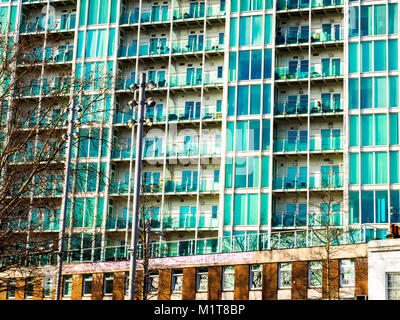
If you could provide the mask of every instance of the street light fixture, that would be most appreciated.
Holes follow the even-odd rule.
[[[135,180],[134,195],[132,215],[132,230],[131,235],[130,258],[129,283],[129,300],[134,300],[135,294],[136,257],[137,249],[138,220],[140,194],[142,162],[143,134],[143,125],[150,126],[152,125],[152,119],[148,118],[144,121],[144,111],[145,105],[153,106],[157,103],[151,97],[146,100],[146,88],[154,88],[155,86],[153,81],[146,82],[146,73],[140,73],[140,85],[133,83],[129,88],[132,94],[140,87],[139,96],[139,100],[138,104],[135,100],[128,102],[129,107],[134,108],[138,106],[138,120],[131,119],[127,122],[127,126],[132,129],[131,138],[131,153],[129,177],[128,196],[128,200],[127,209],[129,214],[130,206],[130,197],[132,170],[132,164],[134,128],[137,127],[136,145],[137,147],[135,167]]]

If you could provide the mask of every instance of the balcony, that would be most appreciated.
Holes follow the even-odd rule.
[[[219,181],[217,181],[213,175],[208,177],[203,177],[199,179],[195,178],[191,179],[186,178],[174,179],[167,179],[165,185],[165,193],[197,193],[198,189],[202,193],[215,193],[219,192]],[[198,179],[200,183],[200,189],[198,186]]]
[[[299,27],[290,27],[277,32],[276,39],[276,46],[288,46],[309,45],[309,26],[301,26]],[[333,27],[330,24],[329,27],[321,28],[316,28],[311,30],[311,44],[325,44],[335,42],[333,43],[339,42],[344,40],[344,33],[343,28]]]
[[[309,151],[314,152],[333,152],[342,151],[343,147],[342,146],[343,137],[344,136],[340,135],[340,129],[339,134],[317,135],[310,136],[310,142]],[[306,135],[302,136],[291,136],[286,138],[278,139],[274,139],[274,152],[281,153],[291,153],[308,152],[308,140],[307,131],[304,131]]]
[[[307,96],[294,96],[289,99],[285,100],[279,100],[275,104],[275,108],[274,113],[277,117],[282,115],[287,116],[293,115],[298,116],[306,116],[308,113],[308,106],[309,102]],[[310,102],[310,114],[314,115],[318,115],[332,113],[343,113],[342,104],[342,99],[340,98],[340,94],[333,94],[332,97],[329,93],[327,98],[323,97],[320,99],[312,99]]]
[[[113,195],[123,195],[128,194],[129,186],[129,182],[125,180],[121,181],[111,181],[110,184],[109,189],[109,193]],[[132,183],[130,192],[132,195],[134,188],[134,183]]]
[[[310,75],[309,72],[309,67],[308,60],[304,60],[299,63],[297,61],[289,64],[289,66],[285,66],[279,67],[275,70],[275,78],[277,82],[307,80],[311,78],[311,80],[322,79],[320,80],[329,79],[335,79],[343,77],[343,63],[338,59],[333,59],[333,61],[328,61],[320,63],[314,63],[310,65]]]
[[[225,44],[221,43],[221,39],[217,37],[212,37],[214,38],[209,38],[204,41],[203,39],[195,39],[177,40],[172,42],[172,54],[176,55],[181,54],[187,54],[202,53],[204,48],[204,51],[209,53],[212,52],[223,52]],[[204,44],[205,41],[205,46]]]
[[[113,229],[111,230],[116,230],[120,229],[121,230],[125,230],[127,226],[127,219],[125,211],[124,214],[120,215],[112,215],[107,217],[106,229],[108,230]],[[128,223],[128,227],[131,228],[132,224],[132,217],[130,217]]]
[[[213,71],[205,72],[196,71],[196,73],[192,72],[181,73],[171,74],[170,81],[170,88],[177,88],[194,87],[203,85],[206,86],[222,86],[223,82],[222,75],[217,72]]]
[[[200,5],[193,5],[189,7],[183,7],[174,9],[173,19],[177,22],[182,21],[186,21],[202,19],[207,18],[222,18],[226,16],[225,8],[223,8],[219,5],[215,5],[207,6],[207,12],[205,15],[205,10],[204,3]]]
[[[196,229],[196,225],[198,229],[218,229],[218,218],[211,213],[193,213],[189,214],[177,213],[165,213],[163,219],[163,229]]]
[[[310,151],[313,152],[341,152],[343,149],[343,135],[340,134],[340,130],[332,130],[335,131],[331,134],[310,136]]]
[[[274,177],[273,182],[273,189],[276,190],[305,190],[307,187],[307,174],[301,174],[297,175],[293,175],[279,176]]]
[[[272,217],[271,224],[273,228],[288,228],[303,227],[307,226],[307,211],[289,211],[283,210],[281,211],[276,211],[272,213]]]
[[[45,50],[45,54],[43,55],[43,48],[34,48],[33,53],[31,54],[23,54],[21,58],[23,58],[17,64],[22,65],[33,63],[40,63],[44,61],[48,64],[60,64],[64,63],[71,62],[73,57],[73,46],[64,47],[66,46],[59,46],[58,48],[54,47],[47,47]]]
[[[310,189],[317,190],[332,190],[339,189],[343,188],[343,173],[337,172],[332,173],[334,174],[327,172],[323,172],[321,169],[321,172],[313,173],[310,174],[310,179],[309,186],[310,184]]]
[[[310,0],[278,0],[277,3],[277,11],[301,10],[307,9],[309,9],[310,5]],[[312,0],[311,3],[311,8],[327,8],[341,6],[343,5],[343,0]]]
[[[168,22],[170,19],[170,8],[167,6],[153,6],[151,10],[142,11],[141,18],[141,22],[146,24],[151,23],[157,23]],[[133,25],[139,23],[139,8],[135,8],[128,12],[122,12],[120,18],[120,25]]]
[[[48,83],[48,79],[42,79],[42,84],[40,85],[40,80],[33,80],[29,83],[23,84],[15,91],[15,95],[21,97],[21,96],[26,98],[31,97],[31,98],[35,97],[39,97],[40,95],[45,96],[49,96],[53,93],[59,96],[65,95],[66,96],[68,95],[70,88],[70,78],[61,78],[57,77],[50,83]]]
[[[50,16],[48,23],[48,31],[53,32],[57,32],[70,31],[75,29],[76,23],[76,14],[62,14],[62,15],[55,17]],[[46,24],[43,17],[41,16],[21,24],[20,33],[24,34],[44,32]]]
[[[129,144],[121,145],[114,145],[112,149],[111,158],[113,160],[125,160],[130,159],[131,149],[130,142]],[[133,158],[137,157],[136,156],[136,147],[134,147],[133,154]]]

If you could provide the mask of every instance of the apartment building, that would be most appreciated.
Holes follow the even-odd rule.
[[[136,135],[126,123],[137,116],[130,106],[132,98],[131,85],[140,81],[142,72],[157,85],[146,93],[156,101],[155,105],[146,105],[145,117],[151,119],[152,127],[145,127],[142,169],[142,196],[153,220],[150,241],[155,258],[181,257],[239,252],[252,252],[311,248],[322,245],[316,230],[329,226],[343,231],[335,244],[364,244],[373,239],[385,239],[390,223],[400,223],[399,144],[398,18],[400,9],[397,1],[285,0],[128,1],[124,0],[18,0],[0,2],[1,23],[12,23],[4,32],[18,40],[44,36],[44,45],[38,49],[44,62],[40,73],[35,69],[26,72],[37,81],[24,96],[31,103],[40,102],[43,90],[64,81],[57,76],[61,71],[82,79],[93,73],[96,79],[103,78],[106,71],[114,79],[111,93],[90,111],[91,126],[80,125],[79,135],[89,137],[73,149],[72,166],[89,169],[87,175],[72,176],[68,202],[60,200],[59,213],[67,205],[66,240],[67,266],[95,262],[128,260],[132,221],[132,200],[135,177],[132,169],[136,158]],[[50,239],[58,237],[60,225],[56,223],[46,230]],[[94,96],[98,91],[95,83],[85,88],[85,95]],[[61,173],[57,183],[65,183],[65,176]]]

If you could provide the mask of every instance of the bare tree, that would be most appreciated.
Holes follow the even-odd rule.
[[[18,286],[19,278],[34,278],[39,272],[37,267],[54,263],[57,259],[59,220],[64,180],[66,145],[67,119],[71,103],[75,100],[82,110],[76,118],[75,127],[89,128],[95,123],[101,121],[105,108],[95,108],[100,103],[104,103],[105,98],[112,87],[113,81],[105,70],[98,70],[82,77],[73,71],[70,56],[72,52],[64,51],[58,59],[59,52],[46,53],[47,45],[60,41],[56,35],[43,34],[27,37],[21,36],[17,39],[9,37],[5,33],[0,35],[0,264],[0,290],[4,290],[11,285]],[[95,138],[84,135],[77,135],[73,143],[74,150],[79,150],[81,144],[86,140]],[[90,174],[90,167],[81,168],[76,164],[72,171],[79,188],[79,174],[80,170]],[[96,94],[87,95],[87,89],[95,90]]]

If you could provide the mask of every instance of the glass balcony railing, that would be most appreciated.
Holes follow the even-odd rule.
[[[309,43],[309,29],[300,26],[299,28],[295,27],[294,29],[284,29],[277,32],[276,39],[276,45],[284,45],[305,44]],[[311,29],[311,43],[323,43],[340,41],[344,40],[343,28],[333,28],[331,27],[326,29],[322,28]]]
[[[187,121],[200,120],[201,116],[201,107],[199,106],[171,106],[169,107],[168,116],[168,121]]]
[[[148,43],[141,44],[139,47],[139,56],[150,56],[161,55],[165,55],[169,53],[169,48],[167,44],[167,42],[166,42],[162,44],[153,45]]]
[[[135,57],[137,56],[137,44],[135,43],[131,44],[124,44],[118,47],[118,52],[117,56],[120,58],[124,58]]]
[[[129,182],[124,180],[125,181],[111,181],[110,184],[109,190],[110,194],[128,194],[129,186]],[[132,182],[131,189],[131,193],[132,193],[134,189],[134,185]]]
[[[188,214],[176,213],[165,213],[163,219],[163,229],[195,229],[196,227],[200,229],[214,229],[218,228],[218,221],[217,217],[210,213],[192,213]]]
[[[130,144],[125,144],[127,145],[114,145],[112,150],[111,159],[114,160],[119,160],[130,159],[131,149]],[[134,147],[133,154],[134,159],[136,156],[136,147]]]
[[[31,97],[36,97],[40,95],[45,96],[50,95],[53,93],[60,95],[65,94],[66,96],[69,92],[70,84],[70,78],[62,78],[57,77],[50,83],[48,83],[48,79],[42,79],[41,86],[39,80],[34,80],[28,84],[22,84],[15,92],[16,96]]]
[[[108,216],[107,218],[106,229],[126,229],[127,225],[127,219],[126,214],[120,214],[122,215]],[[128,227],[131,228],[132,224],[132,217],[130,217],[128,223]]]
[[[343,139],[342,135],[315,135],[310,137],[310,151],[339,151],[343,149],[342,144]],[[281,152],[285,153],[296,152],[303,152],[307,151],[308,147],[308,136],[302,137],[291,137],[279,139],[274,139],[274,152]]]
[[[338,98],[326,98],[328,99],[324,99],[314,100],[310,101],[310,113],[313,114],[334,113],[343,112],[343,104],[342,99]]]
[[[276,211],[272,213],[272,217],[271,224],[273,228],[278,228],[289,227],[287,228],[293,227],[291,228],[298,227],[303,227],[307,226],[307,211]]]
[[[310,189],[335,189],[342,188],[343,186],[343,174],[341,173],[336,173],[332,174],[320,172],[316,172],[318,173],[311,173],[310,176]]]
[[[198,188],[198,186],[197,179],[193,180],[177,179],[167,179],[165,183],[165,192],[168,193],[190,193],[197,192]]]
[[[276,190],[287,190],[306,189],[307,187],[307,174],[299,174],[301,175],[296,175],[278,176],[274,177],[273,182],[273,188]]]
[[[167,6],[153,6],[150,10],[142,11],[141,18],[141,23],[149,23],[166,22],[170,20],[170,8]],[[120,25],[138,24],[139,20],[139,8],[134,8],[134,10],[127,12],[122,12],[120,18]]]
[[[197,72],[195,73],[187,73],[171,74],[170,81],[170,87],[174,88],[192,86],[199,86],[203,83],[206,86],[218,85],[222,85],[223,81],[222,80],[222,75],[217,72],[206,72],[202,73]]]
[[[302,115],[308,113],[308,104],[309,102],[307,98],[301,99],[301,97],[297,97],[290,100],[285,100],[276,102],[274,111],[275,115]],[[324,98],[318,99],[314,99],[310,101],[310,114],[336,113],[343,112],[342,104],[342,100],[338,94],[337,97]]]
[[[201,178],[200,185],[200,192],[205,193],[215,193],[219,192],[219,182],[216,178],[212,176],[213,177],[207,177]]]
[[[303,137],[305,138],[299,138],[293,137],[289,138],[275,139],[274,142],[274,152],[302,152],[307,151],[307,147],[308,145],[307,140],[307,136]]]
[[[167,148],[167,157],[189,157],[198,156],[199,154],[199,148],[198,143],[194,143],[174,142],[169,142]]]
[[[36,63],[44,61],[48,63],[55,63],[72,62],[73,50],[72,48],[63,48],[65,47],[53,48],[49,47],[45,49],[45,53],[43,56],[43,52],[42,48],[35,48],[34,53],[30,54],[21,54],[21,61],[19,61],[19,64],[23,64],[27,62],[30,63]]]
[[[338,61],[327,62],[317,63],[311,64],[310,69],[310,76],[309,76],[308,63],[297,64],[289,65],[291,66],[278,67],[275,72],[275,80],[295,80],[312,78],[313,79],[318,78],[343,77],[343,64],[338,58]]]
[[[293,10],[297,10],[306,9],[310,7],[310,0],[278,0],[277,3],[277,10],[280,11]],[[312,0],[311,3],[312,8],[330,7],[343,5],[343,0]]]

